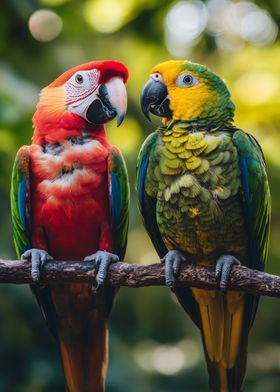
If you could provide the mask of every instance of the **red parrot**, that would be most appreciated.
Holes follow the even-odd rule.
[[[31,145],[21,147],[16,156],[12,177],[11,200],[15,244],[18,255],[23,259],[31,259],[33,284],[32,288],[49,328],[57,340],[63,366],[67,392],[103,392],[107,366],[107,322],[115,292],[113,287],[103,286],[109,264],[123,259],[126,247],[128,225],[129,193],[127,172],[125,163],[120,152],[115,146],[111,146],[106,136],[104,124],[117,116],[119,126],[126,114],[127,100],[125,84],[128,77],[128,70],[123,64],[115,61],[93,61],[70,69],[41,91],[40,98],[33,120],[34,132]],[[86,283],[77,283],[65,284],[51,283],[44,287],[39,285],[40,273],[46,262],[53,259],[62,260],[84,260],[93,262],[93,267],[98,269],[95,287]]]

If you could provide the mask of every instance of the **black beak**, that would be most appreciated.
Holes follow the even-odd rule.
[[[118,114],[116,110],[110,102],[109,97],[108,90],[105,84],[102,84],[99,88],[97,97],[89,106],[86,113],[86,117],[89,122],[95,124],[103,124],[113,119]],[[118,118],[118,126],[122,121],[125,115],[121,115],[122,118]]]
[[[150,117],[149,112],[153,113],[155,115],[162,117],[172,117],[172,112],[169,107],[170,101],[168,96],[168,92],[166,87],[161,81],[157,81],[151,78],[145,85],[142,91],[140,100],[141,104],[142,111],[149,121],[151,121]]]

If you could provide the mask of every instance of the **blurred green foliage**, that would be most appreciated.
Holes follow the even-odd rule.
[[[121,148],[127,161],[132,191],[131,220],[128,249],[126,259],[131,262],[146,263],[156,261],[157,257],[144,231],[135,205],[134,184],[136,156],[143,140],[156,125],[148,123],[139,110],[139,94],[152,66],[171,57],[166,48],[164,26],[166,15],[176,2],[153,0],[89,0],[85,1],[55,0],[2,0],[0,18],[0,188],[1,195],[0,212],[1,221],[0,234],[1,258],[16,258],[13,248],[9,204],[10,173],[15,154],[20,145],[30,143],[32,132],[32,118],[40,89],[70,67],[90,60],[112,58],[125,62],[131,72],[128,87],[129,105],[126,121],[118,130],[115,123],[109,124],[108,133],[110,140]],[[202,392],[207,390],[207,377],[199,334],[166,288],[148,288],[135,290],[121,289],[110,319],[110,361],[107,385],[108,392],[172,392],[191,391]],[[206,64],[226,79],[236,104],[236,125],[253,133],[263,146],[267,161],[272,194],[273,212],[270,254],[267,270],[280,275],[279,251],[280,215],[280,156],[279,152],[280,138],[279,130],[280,116],[280,45],[278,40],[266,46],[254,46],[244,43],[230,51],[222,50],[214,36],[203,32],[184,53],[188,59]],[[28,287],[0,285],[0,392],[54,392],[63,390],[63,378],[55,345],[43,321]],[[247,382],[245,390],[249,392],[278,392],[280,380],[280,336],[278,332],[280,321],[279,305],[276,299],[263,298],[250,339]],[[34,39],[27,28],[30,14],[41,8],[47,8],[59,15],[63,23],[63,29],[58,37],[48,42],[40,42]],[[268,11],[276,23],[280,25],[280,2],[262,0],[255,3]]]

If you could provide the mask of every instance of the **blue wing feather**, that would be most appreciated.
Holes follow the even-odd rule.
[[[147,154],[145,154],[141,162],[141,164],[139,170],[137,189],[138,193],[138,200],[142,209],[143,203],[143,195],[145,179],[148,165],[149,161],[149,155]]]
[[[263,270],[267,256],[269,236],[270,223],[271,205],[269,188],[264,157],[261,148],[255,139],[250,135],[238,129],[233,136],[233,140],[238,152],[242,184],[242,189],[244,208],[244,214],[247,226],[247,230],[249,234],[249,245],[250,267]]]
[[[27,229],[26,214],[26,210],[27,190],[27,178],[28,177],[24,176],[19,184],[18,189],[18,208],[20,219],[21,222],[24,228]]]
[[[15,161],[13,169],[11,187],[11,206],[13,227],[14,237],[14,241],[18,257],[30,247],[31,240],[30,237],[30,225],[28,211],[29,189],[29,180],[30,176],[29,169],[29,146],[23,146],[18,152]]]
[[[137,162],[137,175],[136,186],[138,198],[138,206],[144,222],[145,227],[159,256],[162,257],[167,253],[167,249],[165,245],[158,227],[156,213],[156,205],[157,201],[155,197],[149,196],[145,190],[145,183],[146,177],[151,155],[157,140],[158,134],[159,133],[155,132],[149,136],[144,143],[140,151]]]
[[[119,254],[121,250],[120,249],[118,241],[117,230],[118,223],[120,219],[120,210],[121,212],[120,203],[121,203],[120,190],[117,178],[116,173],[112,171],[110,171],[110,193],[111,197],[110,200],[112,219],[113,233],[114,249],[114,253]]]

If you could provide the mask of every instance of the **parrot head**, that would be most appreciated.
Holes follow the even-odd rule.
[[[124,64],[111,60],[109,61],[94,61],[77,66],[64,73],[55,80],[48,86],[41,90],[39,103],[37,105],[37,109],[33,117],[34,133],[35,137],[44,134],[50,137],[50,133],[54,132],[58,129],[91,128],[98,128],[98,125],[103,124],[117,117],[117,125],[119,126],[122,122],[126,113],[127,105],[127,97],[125,85],[128,78],[128,71]]]
[[[151,70],[150,80],[145,85],[141,94],[141,103],[142,111],[150,121],[149,112],[164,118],[164,123],[170,120],[177,121],[184,121],[197,124],[204,126],[218,126],[232,121],[235,107],[231,100],[229,92],[224,81],[208,68],[202,65],[186,61],[174,60],[170,60],[157,65]]]

